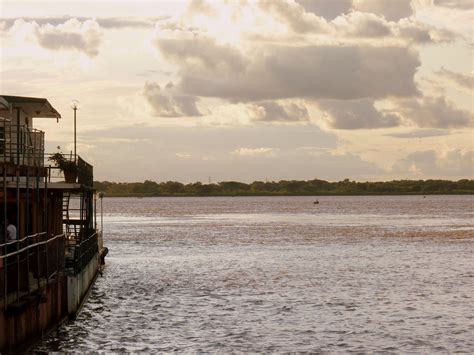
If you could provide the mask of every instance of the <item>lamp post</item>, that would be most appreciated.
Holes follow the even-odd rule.
[[[74,113],[74,162],[77,163],[77,153],[76,146],[77,142],[76,137],[76,114],[78,107],[78,102],[77,100],[73,100],[71,104],[71,108],[73,109]]]

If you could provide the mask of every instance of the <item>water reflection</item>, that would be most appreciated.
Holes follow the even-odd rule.
[[[287,351],[471,351],[474,347],[472,337],[474,318],[471,314],[474,274],[472,270],[474,198],[467,196],[441,196],[422,199],[418,197],[320,197],[320,205],[314,206],[312,197],[270,198],[107,199],[107,241],[110,251],[104,276],[99,279],[77,321],[66,325],[38,345],[36,350],[63,351],[231,351],[254,352]]]

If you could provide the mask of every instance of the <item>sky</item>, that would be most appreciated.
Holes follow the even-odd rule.
[[[70,101],[78,100],[78,154],[94,165],[95,180],[105,181],[162,181],[201,182],[310,179],[374,181],[398,179],[451,179],[474,178],[474,0],[225,0],[155,1],[12,1],[0,0],[0,94],[47,98],[62,115],[60,122],[47,118],[35,120],[35,127],[46,131],[47,151],[70,152],[73,146],[73,113]]]

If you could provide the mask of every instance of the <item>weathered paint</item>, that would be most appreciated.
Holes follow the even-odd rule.
[[[23,306],[15,308],[9,307],[6,312],[3,308],[0,311],[0,353],[8,351],[18,351],[27,347],[36,341],[47,331],[60,325],[63,320],[67,318],[75,318],[97,276],[99,269],[100,256],[97,252],[82,272],[75,276],[61,275],[56,279],[45,286],[41,287],[39,292],[29,297],[24,298]]]
[[[67,287],[68,313],[70,318],[74,318],[79,310],[85,298],[97,275],[99,266],[99,257],[98,252],[90,261],[87,265],[78,275],[74,276],[67,276]]]
[[[2,309],[0,312],[0,352],[17,350],[25,347],[35,341],[46,331],[52,327],[60,324],[63,319],[67,316],[66,289],[66,276],[64,275],[52,281],[47,285],[43,286],[38,293],[24,298],[22,305],[17,308],[10,307],[6,310]]]

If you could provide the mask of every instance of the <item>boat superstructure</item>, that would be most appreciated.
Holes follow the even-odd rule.
[[[10,96],[0,96],[0,352],[13,350],[36,339],[49,329],[56,326],[66,317],[75,317],[98,273],[106,250],[103,246],[101,228],[97,222],[97,194],[93,187],[93,167],[77,155],[54,153],[74,168],[72,172],[61,169],[51,162],[50,155],[45,152],[45,133],[33,127],[33,119],[58,119],[62,117],[47,99],[41,98]]]

